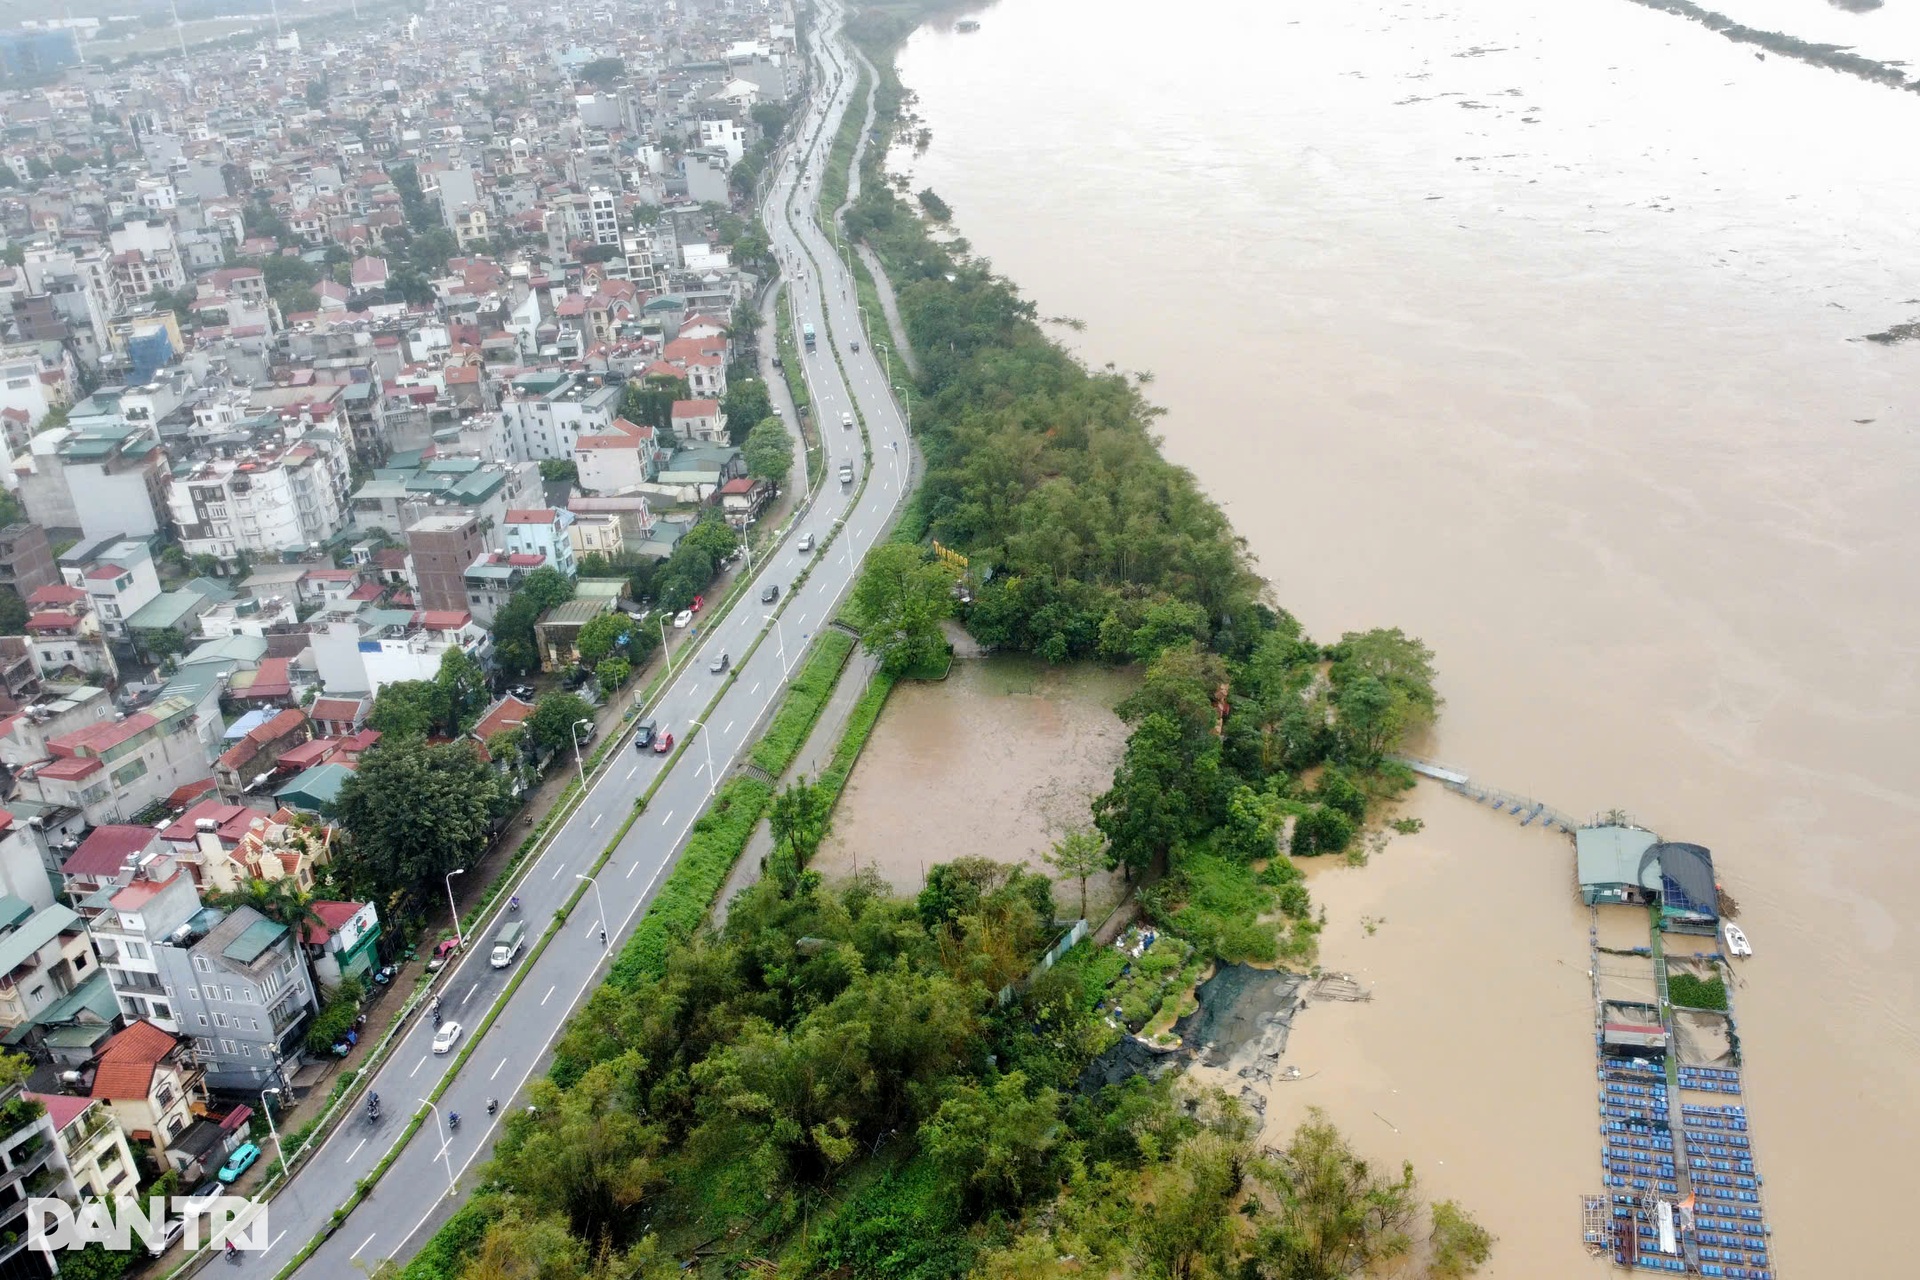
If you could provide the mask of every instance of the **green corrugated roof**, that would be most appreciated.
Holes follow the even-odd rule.
[[[36,913],[24,924],[0,937],[0,975],[10,974],[30,957],[66,930],[80,927],[78,915],[67,907],[55,904]]]
[[[470,457],[434,458],[425,464],[422,470],[433,473],[457,473],[464,474],[476,470],[482,465],[479,459]]]
[[[243,965],[252,963],[273,946],[278,939],[287,933],[287,926],[272,920],[262,919],[251,924],[232,942],[222,950],[223,956]]]
[[[505,476],[499,472],[476,472],[464,478],[449,490],[449,496],[465,503],[482,502],[505,483]]]
[[[329,763],[316,766],[302,773],[274,793],[276,800],[312,811],[318,811],[331,808],[352,771],[341,764]]]
[[[127,626],[133,630],[155,630],[179,627],[207,608],[208,600],[197,592],[185,589],[165,592],[150,601],[127,619]]]
[[[31,916],[35,909],[32,904],[11,894],[0,894],[0,931],[16,927]]]

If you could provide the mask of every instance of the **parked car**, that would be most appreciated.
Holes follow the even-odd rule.
[[[693,598],[690,608],[693,613],[698,613],[704,608],[704,599],[703,595],[696,594]]]
[[[761,602],[770,604],[777,601],[780,589],[778,585],[770,584],[763,589],[760,598]]]
[[[802,536],[797,544],[797,550],[801,552],[809,552],[814,548],[815,540],[813,533],[807,533]]]
[[[516,698],[522,701],[532,701],[535,697],[535,689],[529,684],[520,684],[512,687],[509,692]]]
[[[432,1051],[436,1054],[445,1054],[450,1051],[463,1033],[463,1028],[458,1022],[448,1021],[441,1026],[432,1042]]]
[[[730,669],[730,655],[723,650],[711,661],[709,667],[710,673],[717,674],[723,674]]]
[[[649,719],[644,721],[637,727],[634,738],[636,749],[644,749],[652,745],[657,732],[657,726],[656,721]]]
[[[458,948],[461,940],[457,938],[450,938],[442,941],[435,947],[433,955],[427,966],[428,971],[432,972],[437,971],[444,966],[449,958]]]
[[[246,1142],[234,1150],[217,1173],[218,1180],[224,1184],[232,1184],[257,1161],[261,1153],[260,1148],[252,1142]]]
[[[164,1227],[161,1239],[147,1246],[147,1251],[150,1257],[158,1258],[165,1254],[184,1234],[186,1223],[184,1218],[175,1217],[169,1219]]]
[[[656,754],[667,754],[674,748],[674,736],[669,732],[664,732],[655,737],[652,746],[652,751]]]
[[[690,624],[694,616],[692,610],[683,610],[674,617],[673,626],[677,629],[683,629]]]

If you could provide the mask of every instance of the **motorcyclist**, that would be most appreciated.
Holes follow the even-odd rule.
[[[491,1116],[496,1113],[498,1104],[495,1098],[489,1097],[486,1102],[487,1115]]]
[[[458,1112],[450,1112],[448,1116],[448,1122],[450,1130],[457,1130],[460,1118]]]

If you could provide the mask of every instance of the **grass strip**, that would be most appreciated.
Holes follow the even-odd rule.
[[[751,753],[751,761],[776,780],[785,772],[806,740],[832,693],[855,645],[855,638],[839,630],[828,630],[820,638],[812,654],[791,686],[780,711]]]

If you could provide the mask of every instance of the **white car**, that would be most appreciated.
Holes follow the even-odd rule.
[[[435,1054],[445,1054],[450,1051],[463,1033],[463,1027],[456,1022],[449,1021],[441,1026],[433,1040],[432,1049]]]
[[[692,610],[683,610],[674,617],[673,626],[677,629],[684,629],[690,624],[694,616]]]

